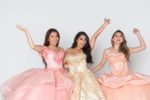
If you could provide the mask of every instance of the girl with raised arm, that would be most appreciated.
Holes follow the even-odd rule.
[[[17,28],[25,33],[26,37],[27,37],[28,43],[31,49],[32,49],[39,53],[43,59],[43,60],[45,64],[46,65],[44,69],[33,68],[26,71],[15,76],[7,81],[0,87],[0,91],[1,91],[4,97],[4,100],[70,100],[70,96],[73,89],[73,84],[72,80],[66,77],[64,71],[63,66],[63,62],[65,54],[65,51],[57,45],[59,45],[60,36],[59,33],[56,29],[49,29],[46,34],[45,39],[44,45],[35,45],[34,42],[33,42],[28,30],[20,25],[17,25]]]
[[[138,38],[140,42],[140,46],[136,47],[130,48],[127,46],[127,42],[125,38],[124,34],[121,30],[117,30],[113,35],[111,40],[112,46],[112,47],[105,49],[102,59],[98,65],[93,69],[93,73],[94,72],[98,71],[108,60],[108,62],[111,68],[111,72],[107,73],[106,73],[103,75],[98,79],[104,91],[105,96],[106,94],[106,99],[109,100],[150,100],[150,78],[149,76],[136,73],[135,73],[130,70],[129,71],[128,65],[129,59],[131,54],[137,53],[143,51],[146,47],[145,43],[138,29],[134,28],[133,32]]]
[[[86,33],[82,31],[78,33],[77,34],[74,39],[74,40],[73,44],[71,48],[67,49],[66,53],[65,62],[65,67],[68,68],[69,68],[70,77],[74,80],[74,84],[75,84],[73,93],[71,97],[71,100],[105,100],[105,96],[104,96],[101,88],[96,79],[94,75],[87,67],[87,63],[92,63],[92,59],[91,52],[94,47],[97,37],[102,33],[105,28],[109,23],[109,19],[105,19],[103,24],[93,35],[90,41],[89,38]]]

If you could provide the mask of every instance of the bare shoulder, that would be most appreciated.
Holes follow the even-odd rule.
[[[72,53],[73,51],[73,49],[71,48],[67,48],[66,51],[66,53]]]
[[[44,49],[46,49],[46,46],[42,45],[35,45],[33,49],[38,52],[40,52]]]
[[[105,54],[107,54],[112,51],[112,47],[108,47],[110,48],[106,48],[104,51]]]
[[[36,47],[41,48],[45,47],[47,46],[41,45],[35,45]]]
[[[59,50],[65,50],[61,47],[58,47]]]
[[[111,51],[112,49],[112,47],[108,47],[110,48],[106,48],[105,51]]]

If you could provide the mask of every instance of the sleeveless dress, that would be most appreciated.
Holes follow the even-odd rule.
[[[71,96],[71,100],[105,100],[105,98],[103,94],[102,90],[97,80],[94,75],[87,67],[86,59],[86,55],[84,53],[80,53],[76,55],[67,54],[65,58],[65,59],[69,65],[68,64],[69,68],[69,72],[70,76],[74,81],[74,90],[72,95]]]
[[[144,75],[136,73],[133,72],[128,69],[128,62],[125,57],[123,53],[116,53],[114,52],[110,49],[106,49],[104,53],[104,57],[105,55],[111,68],[111,72],[106,73],[101,76],[100,77],[98,80],[104,91],[107,100],[150,100],[150,76],[146,75]]]
[[[47,68],[43,69],[33,68],[16,75],[10,79],[6,81],[3,85],[0,86],[0,91],[3,96],[4,100],[70,100],[70,95],[73,90],[73,81],[67,77],[65,73],[64,72],[63,65],[62,61],[63,62],[65,54],[64,50],[58,51],[49,50],[45,47],[43,47],[43,49],[41,53],[41,55],[45,60],[47,64]]]

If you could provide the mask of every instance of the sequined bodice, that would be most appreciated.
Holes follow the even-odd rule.
[[[71,73],[80,72],[84,72],[83,71],[88,68],[87,67],[86,64],[87,66],[86,59],[86,55],[83,53],[79,53],[75,55],[67,54],[65,58],[65,59],[68,63],[69,68],[70,72]]]

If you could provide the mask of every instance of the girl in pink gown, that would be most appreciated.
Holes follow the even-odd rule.
[[[150,76],[141,74],[135,73],[128,69],[128,63],[130,55],[131,54],[139,52],[145,49],[146,48],[145,43],[138,29],[134,29],[133,31],[138,38],[140,42],[140,47],[128,48],[126,40],[122,31],[118,30],[113,34],[111,42],[112,42],[112,47],[107,49],[104,51],[102,59],[98,65],[93,70],[93,72],[95,72],[99,70],[105,63],[107,60],[111,68],[111,72],[103,74],[104,75],[100,76],[98,80],[102,87],[105,94],[107,100],[150,100]]]
[[[45,69],[36,68],[38,69],[33,68],[26,71],[15,76],[7,81],[0,87],[0,91],[2,94],[4,98],[4,100],[70,100],[70,96],[73,89],[73,84],[72,80],[68,78],[64,72],[63,66],[63,62],[65,54],[64,50],[62,48],[58,47],[59,39],[60,38],[59,35],[58,31],[55,29],[49,29],[46,34],[44,46],[40,45],[34,45],[34,44],[29,33],[27,29],[19,25],[16,27],[22,31],[24,31],[28,40],[29,46],[34,50],[38,52],[42,57],[46,65]]]

